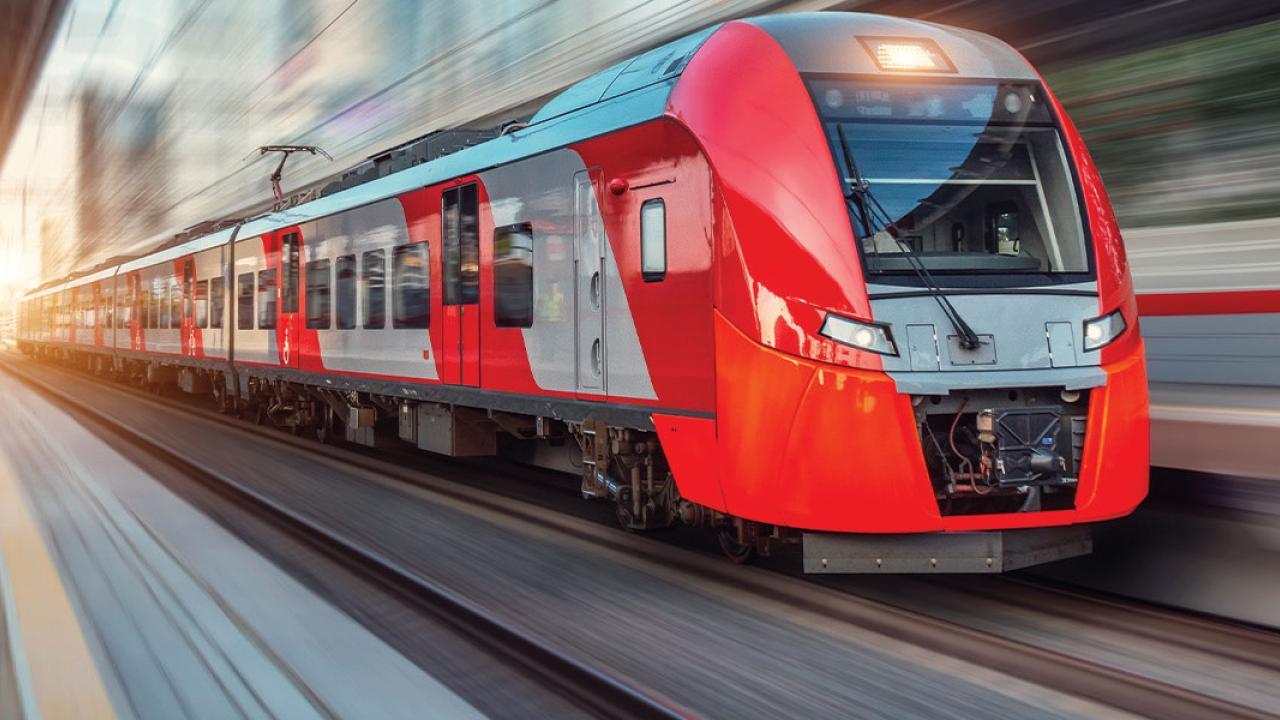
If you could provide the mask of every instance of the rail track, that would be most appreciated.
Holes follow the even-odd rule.
[[[672,703],[580,662],[546,642],[510,624],[449,589],[404,567],[393,559],[350,540],[338,532],[258,492],[246,484],[205,463],[192,460],[152,439],[147,432],[108,414],[31,375],[15,369],[8,361],[0,361],[0,365],[58,404],[111,427],[121,437],[190,478],[233,500],[237,506],[266,520],[353,573],[411,603],[491,653],[515,664],[524,672],[590,714],[605,718],[668,719],[692,716]]]
[[[238,420],[130,388],[112,386],[112,390],[230,428],[251,442],[271,444],[282,452],[318,455],[389,484],[402,483],[453,502],[500,515],[653,564],[724,593],[744,593],[766,598],[800,610],[885,635],[943,655],[1131,713],[1160,718],[1266,718],[1274,714],[1098,662],[1002,636],[779,573],[730,565],[719,559],[567,514],[552,512],[454,480],[361,453],[255,427]],[[119,435],[175,468],[236,498],[246,510],[274,520],[354,569],[399,592],[420,598],[425,610],[472,634],[476,642],[512,657],[542,681],[601,717],[681,717],[693,714],[671,701],[588,665],[391,558],[351,540],[341,532],[260,493],[215,468],[185,457],[148,434],[24,369],[6,357],[0,366],[64,407],[118,430]],[[1067,589],[1009,580],[1034,592],[1054,597],[1058,612],[1121,629],[1170,640],[1198,652],[1211,652],[1271,669],[1280,668],[1280,638],[1264,631],[1128,604]],[[464,472],[501,475],[503,470],[467,465]],[[1116,611],[1099,621],[1097,610],[1106,606]]]

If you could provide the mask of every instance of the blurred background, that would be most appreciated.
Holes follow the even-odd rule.
[[[487,127],[528,112],[542,98],[604,66],[697,28],[735,16],[796,10],[851,9],[921,18],[990,32],[1013,44],[1038,65],[1080,125],[1105,176],[1124,228],[1195,224],[1279,216],[1280,96],[1280,2],[1235,2],[1055,0],[1051,2],[894,0],[862,2],[499,0],[483,3],[379,0],[13,0],[0,9],[0,52],[8,55],[0,92],[6,99],[0,123],[0,312],[7,315],[19,291],[101,260],[148,247],[195,222],[232,213],[270,198],[270,162],[250,154],[262,143],[319,144],[336,160],[294,156],[286,171],[286,189],[317,181],[390,147],[439,128]]]
[[[312,185],[406,141],[442,128],[488,128],[531,113],[543,99],[586,75],[673,38],[733,17],[800,10],[854,10],[912,17],[989,32],[1013,45],[1035,63],[1080,127],[1101,170],[1126,235],[1141,294],[1185,291],[1189,274],[1205,275],[1202,289],[1252,290],[1280,285],[1280,2],[1177,0],[872,0],[864,2],[740,0],[491,0],[482,3],[422,0],[5,0],[0,3],[0,272],[0,338],[11,332],[13,302],[25,289],[113,257],[140,252],[203,220],[238,214],[271,201],[270,171],[277,159],[253,154],[259,145],[280,143],[320,145],[334,160],[294,155],[285,170],[285,191]],[[1143,318],[1153,383],[1155,464],[1188,472],[1156,472],[1151,505],[1112,538],[1111,569],[1089,566],[1078,570],[1119,591],[1143,595],[1186,568],[1188,555],[1210,552],[1195,576],[1171,592],[1196,596],[1185,605],[1258,622],[1280,624],[1273,598],[1280,585],[1280,494],[1275,491],[1279,387],[1280,313],[1253,309],[1237,333],[1261,338],[1238,356],[1203,360],[1217,351],[1156,318]],[[1240,446],[1205,450],[1191,442],[1215,424]],[[1257,593],[1226,581],[1227,573],[1251,578]],[[1206,506],[1230,514],[1187,520]],[[1161,381],[1183,388],[1160,394]],[[1145,550],[1166,548],[1159,562]]]

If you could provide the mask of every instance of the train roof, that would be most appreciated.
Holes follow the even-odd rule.
[[[701,43],[714,32],[717,26],[677,40],[616,65],[575,84],[547,103],[531,120],[528,127],[436,159],[291,208],[280,210],[246,222],[237,235],[237,239],[246,239],[394,197],[416,189],[549,151],[572,143],[660,117],[664,113],[670,92],[683,69]],[[122,264],[119,271],[126,272],[222,245],[229,240],[234,229],[230,227],[183,242]]]
[[[910,41],[921,39],[934,41],[955,68],[944,72],[894,70],[891,76],[950,77],[981,79],[1038,79],[1036,71],[1015,49],[995,37],[979,32],[917,20],[863,13],[795,13],[763,16],[744,20],[769,34],[784,50],[800,73],[816,73],[888,75],[861,44],[860,39],[876,39]]]
[[[533,116],[527,127],[438,158],[302,204],[251,219],[238,230],[237,239],[247,239],[396,196],[457,177],[468,175],[663,116],[677,80],[706,40],[723,25],[718,24],[673,41],[598,72],[573,85],[550,100]],[[926,38],[937,43],[956,67],[949,77],[994,78],[1036,78],[1035,70],[1010,46],[986,34],[919,21],[861,13],[798,13],[765,16],[746,20],[775,38],[801,72],[882,73],[868,52],[859,46],[858,37]],[[119,264],[118,271],[127,272],[226,244],[235,228],[228,227],[165,247]],[[60,284],[30,292],[32,297],[90,281],[88,276],[70,277]],[[894,76],[933,74],[896,72]]]

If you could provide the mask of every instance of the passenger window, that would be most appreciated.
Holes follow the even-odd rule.
[[[102,309],[103,317],[102,326],[105,328],[112,328],[116,327],[115,320],[115,308],[114,287],[102,289],[100,297],[100,305]]]
[[[643,202],[641,209],[641,259],[642,277],[645,282],[656,282],[664,279],[667,267],[667,261],[665,203],[660,197]]]
[[[257,299],[258,316],[257,329],[275,329],[277,313],[277,273],[275,269],[259,271],[258,276]]]
[[[494,284],[494,322],[497,327],[531,327],[533,322],[533,231],[529,222],[496,229],[494,236],[493,268]]]
[[[169,288],[166,284],[156,288],[157,300],[159,307],[159,329],[169,329],[171,325],[171,306]]]
[[[208,327],[209,286],[209,281],[205,280],[195,282],[194,323],[195,327],[202,328]]]
[[[224,325],[225,297],[225,282],[223,277],[216,277],[209,280],[209,295],[210,307],[209,328],[214,329],[221,329]]]
[[[118,279],[115,295],[115,301],[117,305],[115,313],[115,328],[122,329],[128,328],[132,317],[132,302],[129,296],[127,284],[126,285],[122,279]]]
[[[478,191],[475,182],[467,185],[445,191],[442,196],[443,300],[445,305],[471,304],[479,301],[479,240]]]
[[[337,258],[335,266],[335,281],[336,329],[352,329],[356,327],[356,272],[354,255],[348,255]]]
[[[330,291],[331,281],[330,262],[327,258],[308,263],[306,267],[306,328],[329,330],[331,322],[331,302]]]
[[[399,246],[394,249],[393,266],[393,285],[395,296],[393,312],[393,328],[429,328],[430,313],[428,250],[425,241]]]
[[[385,254],[383,250],[366,251],[362,256],[363,309],[364,317],[363,328],[368,329],[383,329],[385,325]]]
[[[250,272],[239,275],[237,279],[237,301],[236,310],[237,314],[236,327],[241,330],[250,330],[254,328],[254,274]]]
[[[182,314],[184,298],[183,297],[182,286],[178,283],[177,278],[171,278],[169,289],[171,326],[172,328],[177,329],[181,328],[183,315]]]

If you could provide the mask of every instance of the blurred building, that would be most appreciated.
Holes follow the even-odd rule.
[[[267,143],[315,143],[331,153],[336,161],[294,156],[286,167],[286,190],[314,182],[382,150],[439,128],[489,125],[529,111],[531,104],[594,71],[676,36],[727,18],[764,12],[834,8],[908,15],[988,31],[1011,42],[1039,65],[1087,134],[1125,225],[1164,224],[1275,214],[1280,180],[1266,170],[1277,160],[1280,62],[1276,2],[1173,3],[1144,0],[1124,4],[1087,0],[1052,2],[909,0],[826,1],[816,0],[624,0],[496,0],[484,3],[412,0],[72,0],[0,174],[0,227],[21,241],[23,283],[56,276],[108,256],[144,248],[191,224],[236,212],[271,198],[267,175],[274,161],[252,153]]]
[[[108,256],[143,248],[186,226],[260,203],[271,196],[267,176],[274,159],[260,159],[252,150],[269,142],[319,144],[337,159],[291,158],[286,173],[286,188],[314,182],[381,150],[436,129],[498,120],[619,59],[727,17],[793,8],[817,9],[833,2],[631,0],[609,4],[582,0],[498,0],[486,3],[404,0],[73,0],[0,177],[0,183],[24,182],[40,188],[20,203],[7,192],[0,200],[0,224],[14,229],[40,257],[41,277],[54,277]]]

